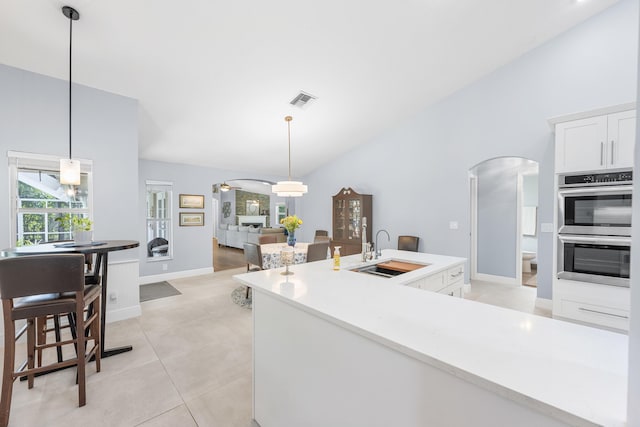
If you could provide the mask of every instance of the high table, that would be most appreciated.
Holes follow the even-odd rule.
[[[282,267],[281,256],[280,254],[283,249],[288,247],[287,243],[272,243],[260,245],[263,261],[262,269],[268,269]],[[294,247],[294,264],[306,263],[307,255],[308,243],[299,242]]]
[[[67,253],[96,254],[96,262],[94,270],[94,276],[97,284],[97,279],[101,276],[102,293],[101,316],[101,358],[108,357],[133,350],[131,345],[105,350],[105,331],[108,273],[108,256],[109,252],[124,250],[134,248],[139,246],[139,242],[131,240],[103,240],[85,244],[76,244],[73,242],[57,242],[13,248],[5,249],[0,252],[0,257],[4,257]]]

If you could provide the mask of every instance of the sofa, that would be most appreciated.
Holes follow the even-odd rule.
[[[218,243],[225,246],[243,249],[244,243],[248,242],[250,243],[259,244],[259,236],[267,234],[275,234],[277,237],[277,242],[285,242],[286,238],[284,234],[284,228],[272,228],[262,227],[244,226],[221,224],[218,229]]]

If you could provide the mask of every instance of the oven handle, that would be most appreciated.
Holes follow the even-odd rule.
[[[559,240],[563,242],[574,243],[582,243],[599,244],[606,245],[627,246],[631,245],[631,237],[600,236],[589,236],[567,235],[558,235]]]
[[[605,186],[599,187],[595,186],[591,186],[587,188],[564,188],[559,190],[559,195],[567,195],[580,194],[578,195],[587,194],[592,194],[596,195],[599,193],[605,193],[632,194],[632,186],[628,185],[621,186]]]

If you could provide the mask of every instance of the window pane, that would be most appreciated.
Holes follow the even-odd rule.
[[[17,197],[16,234],[15,238],[18,245],[30,244],[72,239],[72,231],[70,225],[70,217],[89,217],[88,204],[89,189],[88,191],[89,173],[81,173],[81,184],[77,186],[68,186],[59,184],[59,172],[52,170],[17,168],[16,193]],[[58,166],[52,162],[52,168]]]

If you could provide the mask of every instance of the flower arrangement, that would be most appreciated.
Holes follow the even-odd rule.
[[[280,220],[280,222],[289,233],[293,232],[303,224],[303,221],[295,215],[291,215],[293,216],[288,216]]]

